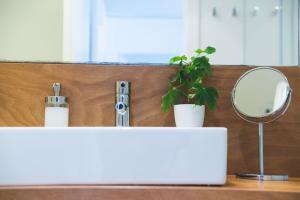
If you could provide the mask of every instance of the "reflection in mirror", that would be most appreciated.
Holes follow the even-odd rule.
[[[237,83],[233,95],[233,103],[237,110],[245,115],[258,118],[268,116],[274,113],[280,109],[284,104],[289,94],[289,85],[286,79],[282,74],[277,71],[266,68],[261,68],[258,70],[254,70],[244,75]]]
[[[239,78],[234,87],[232,93],[232,104],[237,114],[242,118],[250,122],[258,123],[259,127],[259,166],[260,174],[238,173],[236,177],[249,179],[268,180],[288,180],[288,175],[269,175],[264,173],[263,127],[264,123],[273,121],[284,114],[288,108],[291,100],[291,90],[287,78],[278,70],[268,67],[259,67],[248,71]]]
[[[87,62],[155,63],[168,63],[169,59],[175,55],[186,54],[191,54],[193,50],[200,47],[215,46],[218,51],[212,59],[213,64],[279,65],[298,65],[298,0],[221,0],[155,0],[147,1],[125,0],[30,0],[23,1],[14,0],[0,0],[0,60],[19,61]]]

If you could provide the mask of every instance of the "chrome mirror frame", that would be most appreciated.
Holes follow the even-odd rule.
[[[274,68],[270,67],[256,67],[244,73],[236,82],[231,93],[231,102],[234,109],[234,110],[238,116],[247,121],[251,123],[258,123],[262,122],[265,123],[269,123],[277,119],[286,113],[290,104],[292,95],[292,90],[288,81],[288,80],[284,74],[280,71]],[[289,87],[288,88],[287,97],[284,103],[279,109],[272,112],[268,114],[263,116],[257,117],[248,116],[248,115],[240,111],[239,111],[234,102],[235,93],[237,86],[242,79],[250,73],[261,69],[265,69],[272,70],[278,73],[282,76]]]
[[[286,175],[268,175],[264,173],[264,165],[263,130],[263,124],[271,122],[277,119],[284,114],[288,110],[291,100],[292,94],[292,90],[288,81],[285,75],[280,71],[271,67],[257,67],[246,72],[239,78],[235,84],[231,93],[231,102],[235,112],[240,117],[246,121],[258,124],[259,128],[258,133],[259,131],[259,168],[260,172],[259,174],[245,173],[238,173],[235,175],[239,178],[240,178],[269,181],[271,180],[284,181],[288,180],[288,176]],[[275,71],[275,72],[280,74],[284,79],[288,86],[287,96],[286,97],[285,101],[280,108],[269,113],[263,116],[254,117],[252,116],[247,115],[247,114],[240,111],[239,110],[235,104],[234,99],[237,86],[241,80],[247,76],[248,74],[261,69],[266,69]]]

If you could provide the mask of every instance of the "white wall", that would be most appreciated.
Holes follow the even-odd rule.
[[[63,38],[63,62],[90,62],[90,32],[91,6],[90,2],[95,0],[88,1],[90,0],[61,0],[63,3],[63,19],[61,19],[63,23],[63,28],[62,32]]]
[[[63,0],[0,0],[0,60],[25,61],[62,61],[62,47],[63,11]]]
[[[245,0],[245,60],[245,64],[252,65],[272,65],[280,65],[281,52],[280,43],[280,14],[279,12],[275,14],[275,6],[280,5],[280,1],[276,0]],[[254,13],[254,6],[258,6],[260,10]]]
[[[244,13],[242,12],[243,8],[243,0],[202,0],[200,7],[201,7],[200,11],[201,15],[200,22],[200,42],[202,49],[209,45],[215,47],[216,47],[217,51],[212,58],[212,63],[217,64],[240,64],[244,63],[244,55],[243,48],[244,50],[243,37],[243,29]],[[233,9],[236,9],[237,15],[235,16],[232,15]],[[213,9],[217,10],[216,11],[216,16],[213,16]]]
[[[298,42],[293,38],[298,38],[298,0],[282,0],[283,7],[282,20],[282,36],[281,34],[282,40],[282,64],[287,65],[296,65],[294,64],[298,62]]]
[[[184,10],[183,21],[184,19],[183,26],[183,35],[184,39],[183,44],[183,53],[189,56],[195,55],[194,54],[196,49],[201,48],[201,44],[200,39],[201,37],[199,24],[201,23],[200,18],[202,13],[198,10],[202,7],[200,5],[201,1],[199,0],[185,0],[184,3]]]
[[[297,60],[298,54],[297,43],[298,39],[297,34],[297,26],[298,16],[297,14],[298,0],[205,0],[186,0],[186,8],[194,8],[192,13],[196,13],[197,8],[201,16],[191,16],[188,11],[185,12],[186,18],[192,26],[185,26],[185,33],[188,33],[185,39],[189,38],[185,45],[185,51],[189,52],[197,46],[204,48],[209,45],[216,47],[217,51],[212,58],[212,63],[217,64],[241,64],[262,66],[267,65],[299,65]],[[275,6],[280,6],[280,10],[275,13]],[[260,9],[256,12],[253,10],[256,6]],[[213,9],[216,9],[216,16],[213,16]],[[236,9],[236,16],[233,16],[233,9]],[[193,25],[198,24],[198,28]]]

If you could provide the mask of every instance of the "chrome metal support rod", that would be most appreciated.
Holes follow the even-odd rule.
[[[260,175],[263,176],[264,174],[264,151],[263,136],[263,123],[261,122],[259,122],[258,126],[259,124],[259,163]]]
[[[249,173],[238,173],[235,175],[239,178],[249,179],[253,180],[266,181],[286,181],[288,180],[288,176],[286,175],[265,175],[264,172],[264,151],[263,146],[264,148],[263,139],[263,122],[259,122],[261,123],[258,123],[259,127],[259,167],[259,171],[261,171],[257,174]]]

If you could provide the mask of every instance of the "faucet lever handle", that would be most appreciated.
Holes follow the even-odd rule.
[[[55,96],[60,96],[61,86],[61,84],[59,83],[54,83],[52,87],[53,87],[54,95]]]
[[[130,91],[130,83],[127,81],[117,81],[116,84],[116,93],[118,94],[125,95],[129,95]]]

